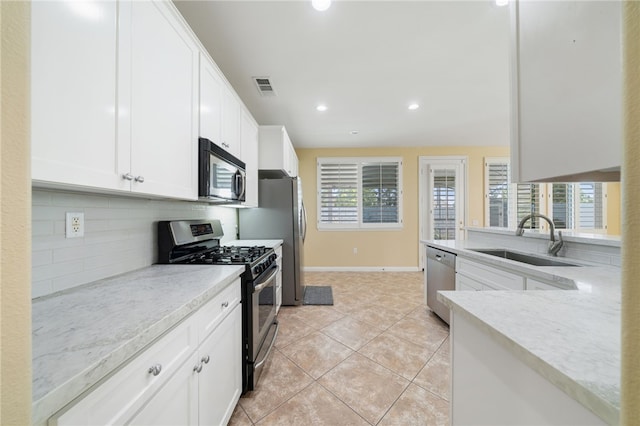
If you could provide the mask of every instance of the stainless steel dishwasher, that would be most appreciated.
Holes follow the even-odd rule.
[[[441,302],[437,300],[437,291],[444,290],[455,290],[455,269],[456,255],[452,253],[427,246],[427,304],[429,308],[448,324],[450,321],[450,311],[448,307]]]

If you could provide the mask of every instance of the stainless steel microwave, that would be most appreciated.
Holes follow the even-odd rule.
[[[199,138],[199,198],[217,202],[238,203],[245,201],[246,177],[245,163],[208,139],[204,138]]]

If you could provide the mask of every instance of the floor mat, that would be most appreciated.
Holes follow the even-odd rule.
[[[306,286],[304,295],[303,300],[304,305],[333,305],[333,299],[332,290],[331,286]]]

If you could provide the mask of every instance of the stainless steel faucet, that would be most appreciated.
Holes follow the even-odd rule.
[[[533,213],[526,216],[520,221],[516,230],[516,235],[521,237],[524,233],[524,224],[529,220],[534,217],[538,217],[544,219],[549,224],[550,228],[550,240],[548,248],[548,254],[553,256],[557,256],[558,252],[562,249],[564,243],[562,237],[561,231],[558,232],[558,241],[555,240],[555,228],[554,224],[552,220],[546,216],[538,213]]]

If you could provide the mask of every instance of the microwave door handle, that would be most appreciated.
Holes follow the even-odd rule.
[[[245,196],[246,186],[246,176],[240,173],[239,174],[238,178],[241,189],[240,193],[239,198],[243,198]]]
[[[245,189],[244,180],[242,174],[240,171],[236,171],[234,175],[233,182],[233,190],[234,194],[238,196],[240,199],[244,195]]]

